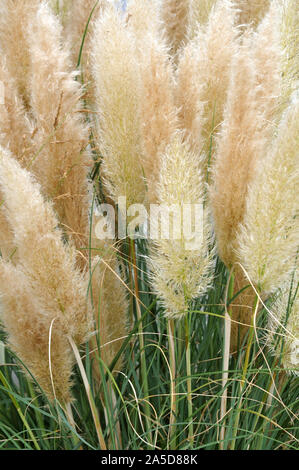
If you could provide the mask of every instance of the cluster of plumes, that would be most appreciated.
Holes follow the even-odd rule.
[[[153,288],[163,302],[167,315],[179,317],[187,311],[191,301],[204,291],[210,283],[212,274],[211,227],[208,214],[211,208],[219,256],[229,269],[235,268],[235,294],[247,286],[249,277],[263,299],[280,289],[293,269],[298,242],[298,200],[295,187],[298,175],[297,147],[298,33],[298,6],[294,0],[250,1],[177,0],[153,1],[130,0],[125,14],[108,5],[94,24],[91,58],[98,126],[98,147],[102,156],[102,173],[107,192],[116,204],[119,195],[126,196],[128,203],[161,204],[203,204],[203,238],[195,249],[188,250],[184,239],[159,240],[150,246]],[[243,339],[247,328],[238,331],[238,322],[251,323],[251,309],[255,294],[252,289],[245,289],[237,299],[238,306],[232,306],[233,325],[232,350],[236,346],[238,335]],[[283,259],[283,268],[278,267]]]
[[[8,343],[29,369],[50,399],[54,397],[67,404],[71,399],[73,355],[69,343],[70,336],[79,347],[98,332],[100,343],[105,350],[104,358],[110,361],[121,345],[117,339],[126,336],[126,290],[119,274],[116,250],[106,261],[110,275],[104,277],[98,268],[90,272],[89,265],[100,264],[99,241],[93,238],[89,247],[91,185],[88,179],[88,171],[94,164],[89,145],[90,130],[85,116],[83,102],[84,90],[80,84],[79,74],[75,69],[69,43],[64,41],[64,32],[58,16],[53,13],[51,2],[41,1],[31,2],[8,0],[1,3],[0,45],[1,51],[0,79],[4,85],[4,104],[0,106],[0,134],[1,138],[0,173],[0,245],[2,259],[0,263],[1,321],[8,336]],[[106,294],[109,286],[118,294],[111,303]],[[115,319],[122,317],[118,329],[115,328]],[[105,292],[99,308],[99,300],[101,291]],[[14,60],[20,49],[20,60]],[[98,329],[98,321],[106,325]],[[115,244],[110,240],[111,250]],[[90,276],[93,286],[90,290]]]
[[[287,14],[291,1],[280,2],[272,1],[264,17],[254,30],[247,28],[241,36],[239,50],[233,60],[223,121],[217,138],[210,193],[219,254],[229,268],[236,267],[236,292],[240,290],[252,282],[262,298],[266,298],[284,286],[290,274],[294,270],[299,237],[298,214],[299,201],[296,189],[298,179],[298,87],[291,72],[286,79],[285,38],[284,33],[289,18]],[[249,288],[236,299],[241,307],[233,309],[233,318],[244,324],[251,324],[251,310],[246,303],[242,308],[242,303],[252,297],[251,306],[255,295],[254,291]],[[292,334],[298,338],[298,328],[294,320],[291,324],[293,329]],[[289,37],[298,37],[298,28],[294,25]],[[236,326],[233,330],[233,346],[236,346]],[[240,336],[242,341],[247,329],[242,327]],[[290,68],[293,69],[295,61],[291,58]],[[298,60],[299,48],[294,53]],[[281,317],[285,314],[280,312]]]
[[[116,204],[118,195],[126,196],[128,205],[135,203],[167,205],[177,203],[182,211],[184,204],[203,205],[202,239],[197,246],[188,249],[184,236],[179,241],[171,239],[155,241],[150,247],[150,264],[152,271],[152,288],[163,302],[168,316],[181,316],[185,314],[191,301],[206,291],[211,282],[213,253],[209,247],[212,235],[207,200],[206,181],[211,135],[221,122],[229,78],[229,70],[238,33],[234,25],[234,9],[232,3],[228,1],[217,3],[206,23],[199,26],[192,40],[190,35],[192,6],[190,1],[142,2],[138,0],[130,0],[126,14],[120,15],[115,8],[107,8],[96,22],[93,43],[93,76],[95,81],[97,110],[99,117],[98,146],[103,157],[102,164],[103,177],[108,192]],[[219,37],[220,23],[223,35]]]
[[[103,174],[108,190],[116,202],[116,195],[125,194],[129,202],[168,204],[205,201],[206,220],[211,205],[219,255],[229,269],[235,268],[235,294],[249,284],[248,275],[263,298],[278,290],[292,269],[297,247],[298,229],[296,213],[299,204],[294,192],[297,178],[296,100],[297,30],[296,24],[290,20],[290,10],[295,7],[295,17],[299,8],[291,0],[266,2],[253,1],[195,2],[180,0],[150,3],[131,0],[127,15],[120,15],[112,7],[97,21],[93,45],[93,63],[97,94],[97,107],[100,117],[99,145],[103,158]],[[204,228],[205,240],[196,253],[197,261],[205,259],[207,265],[195,262],[194,253],[185,249],[184,240],[161,240],[151,246],[152,283],[154,290],[162,300],[168,316],[179,316],[179,312],[186,313],[186,305],[208,286],[207,278],[211,276],[209,243],[212,228],[207,224]],[[247,288],[237,299],[238,306],[232,306],[233,323],[232,348],[236,345],[239,333],[242,341],[247,329],[238,330],[238,322],[250,324],[255,291]],[[107,62],[107,50],[117,51],[113,63]],[[200,19],[194,28],[192,16],[197,11]],[[271,204],[275,186],[277,204]],[[285,267],[280,270],[278,264],[283,258]],[[204,181],[209,183],[208,196],[205,191]],[[285,47],[292,42],[292,55]],[[196,175],[186,170],[197,167]],[[183,188],[177,175],[183,175]],[[122,50],[128,51],[122,60]]]
[[[127,297],[117,254],[119,246],[116,240],[98,240],[90,230],[91,185],[88,181],[88,172],[97,153],[105,196],[116,205],[119,197],[126,197],[128,207],[133,204],[177,206],[182,217],[184,207],[202,207],[199,235],[197,219],[189,227],[196,239],[190,239],[179,222],[180,237],[160,238],[149,244],[152,288],[162,302],[167,316],[180,318],[190,310],[193,301],[211,286],[214,261],[213,230],[219,255],[228,268],[236,270],[235,293],[248,284],[248,276],[262,297],[286,290],[294,266],[298,244],[298,198],[296,190],[298,175],[298,6],[295,0],[250,1],[236,0],[129,0],[125,13],[118,2],[73,0],[49,1],[2,0],[0,10],[0,81],[4,84],[5,102],[0,108],[0,246],[3,259],[0,264],[1,317],[11,346],[33,373],[49,397],[57,396],[63,402],[69,402],[73,360],[68,337],[80,345],[94,332],[92,349],[100,348],[102,358],[108,365],[113,361],[126,334]],[[297,300],[293,302],[286,317],[286,294],[276,305],[268,343],[273,344],[274,333],[284,324],[286,336],[283,366],[297,368],[298,328]],[[247,288],[236,300],[240,307],[232,307],[233,320],[250,323],[253,291]],[[177,219],[170,213],[170,227],[174,229]],[[235,347],[238,330],[234,326],[232,342]]]

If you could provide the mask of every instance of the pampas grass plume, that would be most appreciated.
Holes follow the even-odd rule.
[[[19,330],[17,325],[24,323],[22,316],[29,316],[26,321],[31,323],[29,331],[24,333],[33,336],[24,358],[34,354],[35,345],[40,353],[46,355],[46,346],[48,339],[50,323],[57,321],[54,330],[58,329],[60,333],[66,340],[69,335],[79,345],[85,342],[91,330],[91,313],[86,294],[88,281],[75,267],[76,259],[76,253],[74,249],[65,245],[62,239],[62,232],[57,228],[58,222],[50,203],[45,202],[40,192],[40,187],[26,170],[22,169],[16,160],[6,151],[2,149],[0,160],[0,186],[4,199],[4,208],[6,217],[10,221],[14,236],[14,241],[18,251],[18,263],[15,268],[9,263],[1,262],[2,278],[1,291],[4,296],[4,325],[16,350],[22,353],[24,332],[22,326]],[[58,394],[64,396],[70,379],[69,374],[61,380],[62,388],[57,382]],[[14,274],[20,281],[18,296],[14,299],[11,280]],[[65,340],[56,339],[53,345],[53,356],[56,357],[55,344],[58,344],[57,356],[62,360],[61,344],[66,344]],[[9,316],[15,319],[15,326],[13,330],[11,320],[5,321]],[[66,364],[72,363],[68,358],[68,347],[66,347]],[[42,383],[46,382],[45,375],[40,374]],[[34,365],[38,380],[40,371]],[[35,364],[33,357],[28,364]],[[30,322],[30,313],[32,309],[32,318]],[[10,308],[15,305],[15,309]],[[45,363],[45,358],[41,365]]]
[[[269,295],[284,285],[293,270],[298,246],[299,229],[298,222],[298,213],[299,203],[297,186],[298,185],[299,112],[299,101],[298,96],[294,96],[293,101],[289,106],[279,126],[277,137],[269,149],[265,158],[260,164],[250,185],[246,202],[244,219],[237,238],[238,248],[237,253],[250,278],[262,293]]]
[[[140,64],[141,88],[140,112],[142,143],[142,164],[147,186],[147,201],[154,204],[157,200],[156,184],[159,178],[159,173],[161,162],[161,156],[164,151],[177,127],[177,113],[174,94],[175,88],[175,81],[168,51],[166,46],[158,35],[155,37],[148,33],[143,41]]]
[[[88,130],[80,112],[82,108],[82,89],[72,69],[68,48],[62,48],[62,31],[59,22],[46,3],[42,3],[35,18],[36,20],[32,26],[32,41],[30,48],[31,105],[36,127],[34,142],[37,151],[29,167],[33,170],[42,186],[43,191],[46,196],[54,200],[55,208],[63,227],[78,249],[85,246],[88,224],[88,195],[87,174],[88,166],[91,161],[87,148],[88,142]]]
[[[288,105],[291,97],[295,90],[298,89],[299,81],[299,12],[299,3],[295,0],[283,0],[281,3],[282,14],[281,31],[281,44],[284,52],[281,63],[283,82],[283,89],[281,101],[281,108],[282,112]]]
[[[217,0],[192,0],[191,5],[190,23],[189,24],[188,36],[191,40],[196,34],[200,25],[205,25],[207,22],[211,11],[214,5],[216,4]]]
[[[8,262],[0,262],[1,322],[8,336],[8,345],[24,363],[48,397],[51,401],[55,397],[64,404],[72,400],[70,392],[73,358],[67,338],[61,332],[61,326],[58,318],[52,323],[55,317],[52,311],[47,311],[37,297],[36,292],[31,286],[26,274],[19,268]],[[51,350],[50,361],[49,358],[49,345]]]
[[[191,9],[191,4],[190,0],[163,0],[161,3],[161,19],[162,19],[165,31],[167,43],[174,58],[184,44],[187,39],[187,36],[189,25]]]
[[[5,53],[7,60],[6,65],[9,73],[15,81],[18,94],[21,96],[26,106],[29,100],[28,79],[30,59],[29,56],[29,44],[31,43],[30,32],[30,26],[37,10],[42,0],[2,0],[0,7],[0,45],[1,55]]]
[[[250,25],[254,27],[258,25],[258,24],[264,16],[266,12],[269,7],[271,0],[235,0],[235,4],[239,11],[238,20],[238,24],[243,25]]]
[[[177,105],[180,111],[180,128],[184,130],[191,141],[194,150],[201,152],[208,158],[210,151],[212,134],[218,132],[219,126],[223,118],[223,111],[227,95],[232,59],[236,51],[235,39],[238,34],[233,24],[234,14],[230,1],[224,1],[218,3],[212,10],[207,23],[204,27],[199,27],[196,37],[187,44],[180,54],[177,75],[178,82],[177,89]]]
[[[211,188],[211,199],[218,249],[221,258],[227,266],[231,266],[236,260],[236,232],[244,216],[248,184],[251,180],[256,162],[263,154],[266,142],[262,124],[263,117],[259,107],[260,103],[257,99],[256,68],[251,52],[251,39],[248,35],[238,53],[234,58],[232,66],[227,102],[224,114],[224,119],[218,140],[213,171],[213,184]]]
[[[75,267],[76,252],[71,245],[66,245],[62,239],[62,233],[58,228],[58,222],[52,206],[49,202],[45,202],[41,194],[39,185],[26,170],[22,169],[16,160],[11,157],[7,151],[2,150],[0,162],[0,186],[4,197],[5,213],[10,222],[14,235],[14,239],[18,252],[18,262],[31,281],[43,303],[45,310],[60,312],[62,323],[66,332],[73,337],[76,342],[80,344],[86,339],[90,327],[86,296],[87,284],[82,275]]]
[[[211,237],[209,221],[209,215],[207,209],[203,209],[202,232],[201,241],[191,249],[187,245],[187,240],[181,226],[181,238],[177,239],[171,236],[167,239],[160,238],[154,242],[150,262],[152,273],[152,284],[155,292],[161,300],[165,308],[167,317],[181,317],[188,312],[190,302],[205,292],[211,281],[211,273],[213,252],[208,253]],[[189,150],[188,144],[183,142],[183,137],[181,133],[176,133],[173,137],[163,156],[158,189],[158,203],[169,207],[175,203],[182,210],[184,204],[204,204],[204,188],[203,177],[201,173],[197,156]],[[173,216],[169,218],[174,227],[177,222]],[[177,177],[184,174],[183,179]]]
[[[102,167],[104,180],[107,190],[113,201],[117,203],[118,196],[126,196],[128,206],[134,203],[142,203],[145,196],[145,187],[141,159],[141,137],[139,103],[140,97],[140,71],[137,59],[134,37],[117,10],[113,8],[108,8],[96,22],[93,39],[93,73],[96,89],[96,102],[99,120],[99,140],[98,144],[102,157]]]
[[[160,17],[159,4],[159,0],[128,0],[126,11],[128,26],[133,30],[134,34],[135,40],[139,48],[142,49],[143,41],[145,36],[149,34],[153,36],[161,35],[161,28],[162,22]]]

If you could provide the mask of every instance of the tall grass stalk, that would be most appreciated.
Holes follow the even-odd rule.
[[[242,370],[242,374],[240,384],[240,397],[236,413],[236,417],[234,425],[233,439],[230,447],[231,451],[235,449],[236,442],[236,438],[238,430],[240,415],[242,408],[243,395],[245,391],[246,385],[246,378],[249,365],[250,355],[254,337],[254,329],[255,319],[258,312],[259,304],[259,296],[257,293],[255,300],[253,308],[253,312],[251,320],[251,325],[249,330],[247,346],[245,352],[244,362]]]
[[[223,370],[222,379],[223,395],[221,401],[220,418],[221,422],[220,441],[220,447],[223,451],[223,443],[225,435],[225,417],[227,406],[227,391],[229,363],[230,346],[231,324],[231,307],[227,312],[227,307],[225,309],[224,330],[224,340],[223,363]],[[230,302],[233,297],[234,289],[234,274],[233,269],[230,274],[229,280],[228,291],[228,298]],[[226,306],[228,302],[225,302]]]
[[[185,331],[186,353],[186,362],[187,384],[187,389],[188,411],[188,439],[192,447],[194,437],[193,417],[192,394],[192,373],[191,366],[190,331],[190,312],[185,317]]]
[[[98,411],[94,401],[84,366],[82,362],[80,354],[76,345],[71,337],[69,337],[69,341],[73,350],[76,360],[78,364],[84,385],[89,403],[93,418],[95,427],[97,434],[101,450],[107,450],[106,444],[104,438],[98,414]]]
[[[175,422],[176,424],[177,402],[176,379],[176,364],[175,341],[174,337],[175,333],[175,324],[174,320],[169,319],[167,323],[167,328],[169,347],[169,355],[170,371],[171,375],[170,380],[171,388],[170,397],[171,403],[170,408],[169,431],[169,449],[176,449],[176,429]]]
[[[138,280],[138,275],[136,255],[136,250],[135,241],[131,238],[130,244],[132,263],[134,283],[135,293],[135,297],[137,317],[138,327],[138,333],[140,348],[141,373],[142,383],[145,395],[144,406],[146,420],[147,438],[151,445],[152,441],[150,415],[149,395],[147,372],[146,360],[145,355],[144,334],[142,320],[142,315],[140,305],[139,287]]]

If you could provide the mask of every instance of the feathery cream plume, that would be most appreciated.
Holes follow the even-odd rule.
[[[145,36],[149,34],[156,37],[160,34],[161,24],[161,20],[159,14],[159,0],[129,0],[127,6],[126,10],[128,26],[133,30],[134,34],[135,40],[139,48],[142,49],[143,41]]]
[[[18,250],[19,262],[36,289],[45,309],[60,312],[61,320],[67,333],[72,336],[77,343],[83,343],[89,330],[89,320],[86,297],[87,285],[81,274],[75,267],[76,253],[73,247],[64,243],[62,237],[62,233],[58,228],[58,221],[50,203],[44,201],[40,191],[40,185],[34,181],[30,173],[20,167],[17,161],[11,157],[7,151],[2,150],[0,162],[0,185],[4,198],[4,211],[10,221],[14,236],[14,240]]]
[[[210,189],[210,193],[218,251],[221,258],[230,269],[239,260],[236,252],[237,244],[236,234],[244,217],[248,186],[253,177],[256,165],[260,162],[264,155],[268,132],[264,115],[268,98],[264,101],[264,96],[258,84],[257,64],[254,60],[251,33],[246,32],[243,43],[233,59],[226,107],[224,111],[224,119],[217,142],[215,157],[212,166],[213,183]],[[231,340],[231,351],[236,351],[239,339],[241,344],[248,328],[242,324],[249,325],[251,321],[251,309],[254,299],[254,292],[250,287],[239,294],[231,308],[232,323]],[[241,269],[235,266],[234,295],[249,284]]]
[[[139,101],[141,134],[142,142],[142,165],[147,187],[147,202],[153,204],[156,200],[156,183],[158,179],[160,164],[160,157],[176,128],[177,120],[174,96],[175,83],[170,54],[160,28],[158,1],[153,2],[149,1],[134,0],[129,2],[127,12],[128,27],[133,32],[136,45],[136,51],[140,67],[140,97]]]
[[[282,85],[280,67],[282,53],[281,49],[279,32],[280,12],[273,4],[253,35],[249,31],[245,34],[244,42],[234,60],[227,104],[221,134],[217,142],[216,159],[214,166],[214,187],[212,191],[212,201],[219,254],[228,267],[238,260],[236,253],[236,233],[240,224],[243,220],[248,186],[254,174],[255,168],[264,157],[266,143],[273,135]],[[236,348],[239,335],[241,343],[247,328],[236,323],[250,324],[251,309],[254,299],[254,291],[250,287],[239,294],[231,308],[233,317],[231,340],[232,350]],[[234,295],[249,284],[241,269],[235,266],[235,276]]]
[[[19,161],[25,162],[32,150],[32,143],[31,139],[33,131],[33,125],[26,113],[23,100],[19,95],[17,83],[15,79],[10,75],[7,65],[7,59],[4,51],[1,55],[0,74],[0,82],[2,85],[1,91],[3,91],[3,103],[0,104],[0,146],[7,148],[18,157]],[[3,257],[6,258],[13,254],[14,250],[12,232],[9,223],[3,214],[1,208],[3,198],[0,191],[0,250]]]
[[[174,91],[175,85],[172,67],[169,58],[168,50],[162,40],[149,34],[144,38],[140,55],[141,94],[140,105],[141,132],[142,138],[142,164],[147,186],[147,201],[150,203],[155,203],[157,199],[156,185],[159,177],[161,155],[164,151],[177,127],[177,111],[175,105]]]
[[[48,0],[48,2],[53,11],[57,16],[58,14],[63,25],[65,25],[66,17],[70,8],[73,3],[74,0]]]
[[[204,197],[204,184],[197,156],[190,151],[188,144],[183,142],[183,137],[181,133],[176,133],[163,156],[157,194],[160,207],[170,207],[169,215],[170,225],[174,233],[170,233],[170,237],[163,239],[163,233],[158,231],[158,238],[153,243],[150,261],[152,273],[152,281],[153,289],[162,301],[168,317],[180,317],[187,313],[190,302],[201,294],[205,292],[211,281],[211,273],[213,253],[209,253],[209,247],[211,239],[208,209],[203,207]],[[199,219],[187,222],[183,212],[189,204],[194,210],[196,205],[203,209],[203,216]],[[179,216],[176,209],[172,214],[171,209],[172,204],[176,206],[179,211]],[[190,236],[186,232],[187,226],[190,222]],[[178,175],[184,175],[184,178],[178,178]],[[165,221],[162,214],[162,225]]]
[[[238,8],[239,12],[237,19],[239,25],[250,25],[254,27],[258,25],[258,24],[264,16],[268,9],[270,4],[271,0],[235,0],[236,7]]]
[[[62,48],[62,32],[58,19],[51,11],[46,3],[42,3],[38,11],[32,26],[30,52],[31,103],[33,116],[36,123],[36,130],[34,141],[36,152],[30,165],[41,184],[44,194],[53,199],[60,221],[78,249],[86,246],[86,232],[88,228],[88,195],[87,168],[91,160],[87,150],[88,140],[88,129],[82,118],[81,88],[72,69],[68,50]]]
[[[228,90],[227,104],[224,113],[224,119],[218,140],[213,171],[213,184],[211,188],[211,200],[219,255],[227,266],[231,266],[236,260],[236,232],[244,217],[247,192],[248,185],[252,178],[256,161],[263,156],[266,143],[263,117],[257,97],[257,90],[256,67],[251,52],[251,36],[247,35],[238,53],[234,58],[232,66],[231,78]]]
[[[1,322],[8,336],[9,347],[13,350],[26,366],[37,381],[51,401],[55,396],[61,403],[67,403],[71,401],[70,389],[73,358],[68,341],[65,335],[61,334],[60,322],[58,318],[54,320],[55,316],[52,311],[47,311],[39,301],[36,291],[31,286],[25,273],[18,267],[14,266],[10,263],[2,261],[0,265],[0,300],[1,304],[0,313]],[[49,361],[49,346],[51,352]]]
[[[6,66],[6,58],[2,54],[0,69],[0,82],[2,85],[1,91],[3,91],[3,103],[0,104],[0,145],[18,154],[21,160],[26,157],[31,145],[30,141],[31,127],[29,120],[25,116],[25,111],[23,102],[19,97],[16,84],[13,78],[9,73]],[[0,247],[1,255],[6,258],[13,254],[14,250],[12,233],[10,225],[2,212],[3,197],[0,191]]]
[[[299,229],[298,220],[299,201],[297,188],[298,184],[299,109],[299,98],[295,96],[279,126],[277,137],[264,159],[260,162],[249,188],[246,202],[244,219],[237,238],[238,256],[249,276],[262,293],[268,295],[273,293],[285,283],[293,270],[298,246]]]
[[[9,149],[17,157],[19,161],[25,162],[32,152],[32,143],[31,139],[34,128],[33,124],[26,112],[22,98],[19,95],[16,81],[12,75],[9,72],[7,65],[7,58],[5,54],[1,54],[0,75],[0,83],[2,84],[3,96],[3,102],[0,106],[0,145]]]
[[[199,61],[200,55],[196,44],[193,40],[183,49],[179,58],[176,76],[175,101],[177,106],[178,122],[178,126],[184,134],[185,140],[188,140],[192,150],[200,156],[205,146],[203,136],[204,114],[204,109],[206,104],[202,101],[201,96],[204,92],[205,84],[201,82],[202,77],[200,76],[203,72],[200,66]]]
[[[3,198],[0,192],[0,259],[1,257],[5,259],[6,259],[14,255],[14,249],[12,232],[11,227],[9,223],[4,215],[2,211]]]
[[[21,306],[23,301],[25,308],[23,315],[27,315],[28,309],[28,302],[32,297],[32,310],[37,312],[40,308],[40,319],[37,325],[32,321],[31,330],[32,335],[36,334],[36,339],[32,339],[33,344],[38,341],[39,336],[46,333],[51,322],[55,320],[62,336],[71,336],[78,345],[85,342],[91,329],[91,317],[87,299],[87,279],[75,268],[76,258],[76,252],[72,247],[65,244],[62,239],[62,232],[57,228],[58,223],[51,204],[44,201],[40,191],[40,185],[33,180],[32,175],[20,167],[19,163],[3,148],[0,159],[0,187],[4,197],[5,213],[11,224],[18,253],[18,262],[16,271],[21,281],[17,311],[10,315],[21,315]],[[0,289],[5,293],[6,287],[9,301],[8,307],[13,304],[11,289],[5,279]],[[4,263],[2,269],[10,275],[14,271],[10,265]],[[65,383],[69,383],[69,377],[65,376]],[[62,344],[57,340],[59,349]],[[25,332],[19,329],[19,335]],[[61,357],[60,348],[57,354]],[[55,355],[54,344],[53,345],[53,355]],[[46,344],[44,337],[43,349]],[[22,338],[16,341],[23,342]]]
[[[30,122],[23,117],[25,112],[22,100],[19,98],[13,78],[10,76],[6,67],[4,54],[1,58],[0,75],[0,83],[2,83],[4,95],[4,102],[0,106],[0,145],[18,153],[21,159],[25,156],[30,147],[29,141],[30,133]],[[5,217],[2,210],[3,201],[3,197],[0,190],[0,252],[2,257],[6,259],[14,254],[13,236],[9,221]]]
[[[163,22],[164,27],[166,36],[166,40],[172,54],[174,58],[184,44],[187,39],[187,35],[189,26],[191,8],[190,7],[190,0],[163,0],[161,3],[161,18]]]
[[[283,50],[281,46],[281,40],[280,27],[282,20],[281,10],[274,0],[270,5],[269,9],[265,16],[259,25],[254,36],[253,47],[253,55],[256,63],[257,79],[257,100],[261,102],[260,107],[262,111],[266,126],[269,126],[270,131],[273,131],[271,123],[275,124],[277,120],[277,113],[279,109],[283,84],[281,65],[283,54]]]
[[[3,91],[3,103],[0,104],[0,145],[5,148],[9,149],[18,156],[21,161],[27,158],[30,153],[32,145],[31,141],[32,127],[30,120],[27,118],[22,99],[19,96],[16,82],[9,72],[6,65],[6,58],[4,54],[1,56],[0,75],[0,82],[2,85],[1,91]],[[9,222],[2,212],[3,197],[0,191],[0,247],[1,255],[6,259],[14,253],[13,237]]]
[[[96,89],[96,102],[99,115],[99,140],[98,144],[102,157],[102,168],[104,181],[109,194],[116,204],[119,196],[126,197],[128,206],[134,203],[142,203],[145,196],[145,184],[142,169],[142,160],[140,118],[139,104],[140,100],[140,69],[137,59],[134,37],[117,10],[112,8],[107,9],[97,20],[94,31],[93,44],[93,72]]]
[[[205,25],[207,22],[211,11],[215,4],[216,4],[217,0],[191,0],[191,9],[188,36],[191,40],[195,36],[197,32],[200,25]]]
[[[98,16],[107,4],[107,0],[99,0],[97,3],[96,0],[72,0],[69,5],[65,5],[64,18],[64,31],[66,39],[71,43],[73,65],[76,67],[78,62],[82,42],[88,22],[89,22],[88,28],[84,40],[84,45],[82,51],[80,66],[83,73],[83,78],[88,90],[92,87],[90,82],[92,78],[91,73],[91,56],[90,58],[92,32],[95,21]]]
[[[235,40],[237,33],[233,25],[234,19],[234,12],[230,1],[224,1],[218,3],[211,13],[207,25],[199,29],[195,38],[189,42],[181,54],[178,66],[177,105],[180,111],[180,128],[185,130],[186,134],[191,140],[193,149],[199,153],[202,152],[207,157],[210,151],[212,134],[217,131],[223,117],[223,110],[227,95],[232,58],[236,50]]]
[[[288,105],[292,94],[299,86],[299,3],[295,0],[281,0],[282,6],[281,39],[282,48],[284,52],[281,63],[283,82],[283,88],[281,100],[281,110],[283,111]]]
[[[10,75],[15,81],[18,93],[23,99],[26,106],[29,100],[28,87],[28,78],[30,58],[29,57],[29,45],[31,41],[29,29],[41,0],[2,0],[0,7],[0,45],[1,55],[5,53],[6,59],[6,66]]]

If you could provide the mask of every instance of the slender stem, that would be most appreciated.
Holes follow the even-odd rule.
[[[110,385],[109,389],[110,388],[112,400],[113,410],[113,418],[115,421],[115,428],[117,436],[116,445],[116,450],[121,450],[122,448],[122,440],[121,429],[120,425],[119,416],[117,415],[116,406],[117,401],[115,393],[113,388],[111,384]]]
[[[142,385],[146,399],[144,407],[145,413],[146,422],[146,426],[148,434],[148,439],[151,444],[152,441],[151,431],[150,410],[150,406],[148,402],[149,393],[147,373],[146,360],[144,346],[143,330],[142,317],[140,305],[140,301],[138,281],[138,275],[136,258],[135,243],[133,239],[130,239],[131,255],[132,257],[133,273],[135,288],[135,292],[136,308],[138,324],[138,333],[140,349],[141,375]]]
[[[254,304],[253,313],[251,321],[251,325],[249,334],[249,338],[246,352],[243,370],[242,377],[241,386],[241,390],[244,388],[247,371],[248,369],[250,354],[254,336],[254,331],[253,322],[259,307],[259,298],[260,297],[256,296]]]
[[[188,412],[188,423],[189,421],[188,430],[188,439],[191,445],[194,441],[193,415],[192,394],[192,389],[191,366],[191,361],[190,338],[190,330],[189,326],[190,318],[189,312],[185,317],[185,332],[186,354],[186,361],[187,383],[187,390]]]
[[[98,438],[100,444],[101,450],[107,450],[103,435],[103,434],[99,418],[97,410],[92,394],[90,385],[84,368],[83,363],[76,345],[71,337],[68,337],[69,341],[74,353],[77,363],[79,367],[82,378],[85,388],[89,403],[93,418]]]
[[[248,369],[251,349],[253,341],[254,335],[254,327],[253,325],[254,319],[258,311],[259,305],[259,298],[257,294],[256,296],[253,309],[253,314],[251,320],[251,324],[249,334],[248,342],[246,350],[242,374],[240,385],[240,399],[237,411],[237,414],[234,426],[233,439],[229,450],[235,450],[236,439],[240,417],[241,408],[246,384],[246,377]]]
[[[231,326],[231,322],[232,306],[230,306],[227,312],[226,308],[225,315],[225,319],[224,328],[225,332],[224,337],[223,367],[222,380],[222,387],[223,391],[221,400],[220,421],[221,419],[220,442],[220,449],[223,450],[224,448],[225,426],[225,417],[227,406],[227,386],[228,378],[229,360],[230,346]],[[234,275],[231,271],[228,289],[228,301],[232,300],[234,293]]]
[[[63,409],[65,410],[65,413],[68,421],[71,427],[75,430],[76,430],[76,424],[74,419],[72,410],[72,406],[70,402],[68,402]],[[74,445],[79,448],[80,440],[76,433],[74,432],[72,432]],[[81,445],[80,450],[82,450],[82,446]]]
[[[175,326],[173,320],[168,320],[167,325],[168,332],[169,350],[169,356],[171,376],[171,405],[169,425],[169,446],[170,450],[176,450],[176,419],[177,403],[175,382],[176,380],[176,362],[175,351],[174,334]]]

